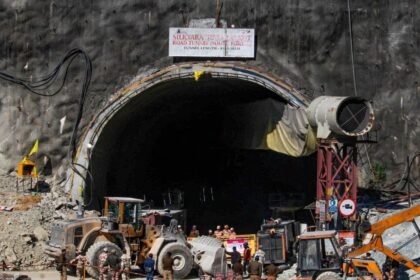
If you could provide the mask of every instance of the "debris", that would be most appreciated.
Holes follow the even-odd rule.
[[[0,207],[0,211],[5,211],[9,212],[13,211],[13,207],[1,206]]]
[[[58,197],[64,197],[63,191],[47,178],[48,183],[55,187],[53,192],[34,195],[19,193],[15,191],[16,177],[16,173],[14,176],[8,175],[0,175],[0,205],[13,209],[13,211],[0,211],[0,223],[7,226],[0,226],[0,260],[4,260],[10,269],[33,270],[38,270],[50,267],[52,261],[43,253],[43,246],[49,235],[48,233],[54,220],[53,216],[55,211],[54,204]],[[24,280],[29,278],[20,278]],[[61,217],[65,217],[64,213]]]
[[[21,196],[17,197],[16,204],[14,208],[15,211],[26,211],[32,208],[34,205],[39,203],[42,199],[42,198],[43,197],[39,196],[23,195],[25,196]]]
[[[34,230],[34,235],[36,239],[36,240],[41,241],[47,241],[49,236],[47,231],[40,226],[37,226]]]

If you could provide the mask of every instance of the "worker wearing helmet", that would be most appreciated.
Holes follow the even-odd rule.
[[[190,237],[194,238],[199,237],[200,233],[199,235],[199,230],[198,230],[196,225],[194,225],[193,224],[192,229],[190,232],[189,237]]]
[[[247,273],[249,264],[251,260],[251,248],[250,250],[248,242],[244,242],[243,245],[244,249],[243,254],[243,266],[245,275]]]
[[[184,231],[181,226],[182,225],[178,225],[177,228],[177,234],[182,237],[185,238],[186,236],[185,232]]]
[[[108,257],[108,249],[106,246],[102,251],[98,258],[99,273],[98,280],[104,280],[107,278],[106,271],[107,273],[107,269],[104,264]]]
[[[224,225],[223,233],[223,237],[225,238],[229,238],[230,234],[230,230],[229,225],[225,224],[227,225]]]
[[[219,239],[221,239],[223,235],[223,231],[221,230],[221,226],[219,225],[217,225],[217,227],[215,231],[214,232],[215,237]]]
[[[234,228],[232,226],[230,229],[229,239],[236,239],[236,233]]]

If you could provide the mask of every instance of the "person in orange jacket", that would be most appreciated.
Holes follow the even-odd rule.
[[[251,260],[251,248],[250,250],[248,242],[244,242],[243,244],[244,248],[243,255],[243,267],[245,274],[248,270],[248,267]]]

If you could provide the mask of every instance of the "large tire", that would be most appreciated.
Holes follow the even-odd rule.
[[[104,248],[108,248],[109,253],[113,249],[115,249],[118,256],[122,256],[122,252],[120,248],[115,244],[111,242],[107,241],[102,241],[94,243],[90,246],[86,253],[86,257],[88,264],[86,268],[87,273],[91,276],[96,279],[98,277],[99,273],[97,268],[99,265],[99,256],[103,250]]]
[[[188,248],[185,244],[176,242],[177,243],[170,243],[164,246],[164,247],[160,252],[158,258],[158,263],[157,268],[160,275],[163,275],[164,270],[163,269],[163,265],[162,261],[163,257],[168,253],[166,252],[171,252],[174,260],[173,273],[173,279],[182,279],[188,276],[192,270],[193,264],[193,256]]]
[[[342,276],[341,278],[340,275],[334,272],[328,271],[330,272],[325,272],[320,274],[316,279],[317,280],[342,280]]]

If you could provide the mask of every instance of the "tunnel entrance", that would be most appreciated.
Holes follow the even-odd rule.
[[[205,79],[197,82],[190,79],[172,81],[158,84],[132,100],[110,120],[104,129],[92,153],[91,168],[94,180],[92,199],[96,208],[100,207],[103,196],[119,196],[144,197],[156,207],[165,207],[163,193],[176,190],[184,193],[184,206],[188,212],[188,225],[197,224],[201,230],[213,229],[217,224],[229,224],[239,232],[255,232],[263,218],[268,218],[272,216],[269,203],[270,194],[279,194],[287,197],[290,192],[304,194],[296,207],[302,207],[314,198],[316,162],[314,157],[293,158],[266,149],[262,140],[264,136],[275,124],[281,118],[286,101],[263,87],[249,82],[223,79]]]

